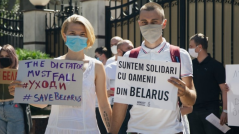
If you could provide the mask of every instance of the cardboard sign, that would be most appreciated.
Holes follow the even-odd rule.
[[[239,126],[239,83],[239,65],[226,65],[226,83],[227,83],[229,87],[229,91],[227,93],[227,102],[228,120],[228,125],[231,126]]]
[[[81,106],[82,91],[83,69],[83,62],[78,61],[62,60],[29,60],[25,61],[20,61],[19,65],[19,69],[17,79],[22,82],[23,86],[22,88],[17,88],[15,91],[15,95],[14,102],[19,103],[42,104],[66,105],[77,106]]]
[[[17,69],[0,69],[0,84],[9,84],[13,81],[16,80],[17,76]]]
[[[170,110],[175,110],[177,102],[177,95],[178,89],[167,81],[172,77],[178,78],[180,70],[180,64],[171,62],[164,62],[148,60],[136,59],[134,58],[118,57],[117,72],[116,74],[114,102],[136,105],[141,106],[151,107]]]

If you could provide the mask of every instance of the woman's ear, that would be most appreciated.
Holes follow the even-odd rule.
[[[64,41],[65,43],[66,41],[66,34],[64,33],[63,32],[62,37]]]

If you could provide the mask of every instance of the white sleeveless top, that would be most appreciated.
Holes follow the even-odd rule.
[[[45,134],[100,134],[97,123],[96,119],[95,110],[96,93],[95,92],[95,81],[94,83],[95,75],[95,64],[96,60],[89,58],[89,64],[88,68],[84,71],[83,75],[82,96],[82,103],[81,107],[76,106],[56,105],[52,105],[51,109],[51,113],[49,119]]]

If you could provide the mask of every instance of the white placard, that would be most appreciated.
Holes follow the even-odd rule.
[[[178,78],[180,70],[180,64],[172,62],[164,62],[148,60],[136,59],[134,58],[118,57],[117,69],[115,85],[115,97],[114,102],[143,106],[171,110],[175,110],[177,102],[177,95],[178,89],[167,81],[172,77]]]
[[[23,85],[23,88],[16,88],[15,93],[14,102],[18,103],[41,104],[67,105],[76,106],[81,106],[82,90],[83,68],[83,62],[78,61],[64,60],[27,60],[19,62],[19,67],[18,71],[17,80],[21,81]]]
[[[227,83],[229,87],[229,91],[227,93],[227,102],[228,120],[228,125],[231,126],[239,126],[239,84],[238,86],[239,80],[239,65],[226,65],[226,83]]]
[[[220,125],[220,119],[217,117],[212,113],[206,117],[207,122],[208,121],[216,127],[221,131],[224,133],[225,133],[229,130],[231,129],[231,128],[224,124],[225,125]]]

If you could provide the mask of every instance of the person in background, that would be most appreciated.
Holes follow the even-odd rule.
[[[30,129],[31,125],[31,118],[32,117],[26,116],[30,114],[30,110],[29,105],[23,104],[14,103],[14,98],[8,91],[8,84],[0,84],[0,134],[29,134]],[[18,67],[18,58],[14,48],[11,45],[7,44],[0,48],[0,69],[17,69]],[[28,110],[28,114],[26,113],[26,109]]]
[[[110,103],[112,106],[113,108],[114,100],[114,94],[115,80],[117,65],[117,61],[115,61],[109,64],[105,67],[106,74],[107,86],[107,92],[109,99]],[[129,40],[123,40],[119,42],[118,41],[117,48],[117,57],[119,56],[123,56],[126,52],[134,48],[134,47],[133,43]],[[124,121],[119,131],[119,134],[126,134],[128,123],[128,121],[130,117],[129,110],[131,108],[128,108]]]
[[[212,113],[216,115],[216,116],[220,118],[220,125],[227,123],[227,94],[228,88],[225,82],[225,70],[222,64],[214,59],[207,53],[208,43],[208,37],[200,33],[194,35],[190,38],[189,51],[190,55],[195,59],[192,60],[193,66],[193,75],[194,75],[193,79],[197,94],[196,104],[193,107],[193,112],[190,114],[188,116],[191,134],[221,134],[222,132],[206,120],[205,118]],[[223,111],[220,117],[219,112],[219,97],[221,91],[222,93],[223,107]]]
[[[98,47],[97,49],[96,47],[95,54],[95,58],[103,63],[103,65],[106,65],[106,61],[108,60],[109,56],[108,55],[108,51],[106,47]]]
[[[114,55],[114,56],[108,59],[106,63],[106,65],[107,65],[117,60],[117,46],[118,42],[122,41],[124,39],[120,38],[122,37],[116,36],[112,38],[110,42],[111,47],[111,51]]]
[[[83,71],[84,69],[82,85],[79,85],[79,88],[82,88],[82,106],[53,105],[52,105],[51,109],[51,113],[49,117],[48,123],[45,134],[83,134],[100,134],[97,124],[95,113],[95,100],[97,95],[101,117],[105,117],[103,119],[107,131],[109,131],[111,124],[111,119],[112,111],[110,105],[108,101],[106,89],[106,78],[103,64],[99,61],[84,54],[84,49],[88,49],[93,45],[95,41],[95,37],[94,30],[90,22],[84,17],[80,15],[75,14],[67,18],[62,25],[61,33],[64,41],[67,47],[69,48],[66,54],[55,59],[58,60],[68,60],[83,61]],[[22,87],[21,81],[14,81],[9,87],[10,93],[14,95],[15,91],[15,87]],[[30,104],[42,108],[47,106],[47,104]]]

